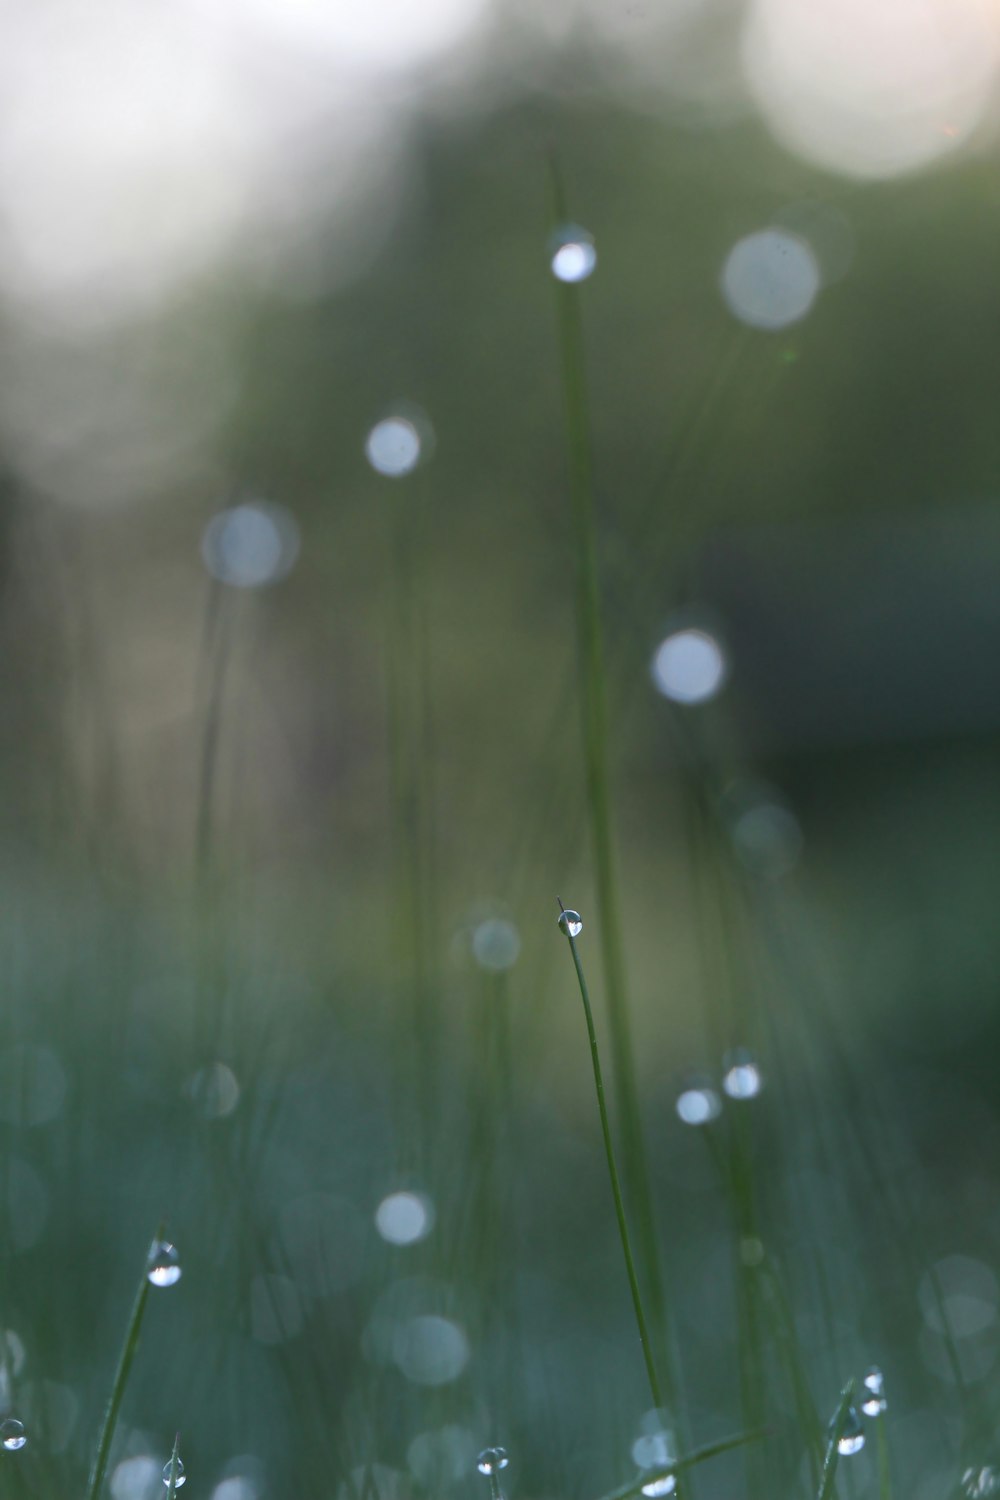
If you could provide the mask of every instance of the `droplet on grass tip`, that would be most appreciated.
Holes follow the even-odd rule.
[[[551,269],[554,276],[564,283],[578,283],[590,277],[596,267],[597,255],[592,236],[579,225],[570,224],[561,227],[552,237],[550,244],[551,252]]]
[[[687,1125],[700,1126],[708,1123],[717,1118],[721,1110],[721,1103],[717,1091],[707,1083],[691,1082],[679,1094],[675,1102],[675,1110],[680,1120]]]
[[[487,1447],[479,1453],[477,1460],[477,1468],[480,1473],[486,1476],[491,1476],[505,1469],[509,1463],[509,1458],[507,1452],[502,1446]]]
[[[660,1497],[671,1494],[676,1489],[676,1477],[672,1472],[655,1478],[642,1486],[642,1494],[652,1500],[656,1497]]]
[[[202,558],[210,575],[227,586],[248,589],[257,588],[280,581],[291,571],[300,551],[300,533],[294,518],[283,507],[259,500],[237,504],[218,513],[207,523],[202,540]]]
[[[872,1366],[863,1378],[864,1390],[861,1409],[865,1416],[876,1417],[887,1410],[887,1402],[884,1395],[884,1378],[880,1369],[876,1366]]]
[[[434,1206],[425,1195],[410,1191],[400,1191],[388,1195],[379,1203],[375,1216],[376,1227],[381,1237],[389,1243],[401,1246],[413,1244],[426,1237],[434,1226]]]
[[[154,1242],[150,1251],[147,1268],[147,1279],[155,1287],[163,1288],[175,1285],[181,1277],[182,1273],[179,1254],[175,1246],[167,1241]]]
[[[422,450],[421,434],[417,424],[407,417],[397,414],[382,419],[371,428],[365,441],[365,454],[370,465],[379,473],[388,477],[401,477],[411,472],[418,465]]]
[[[176,1465],[175,1489],[178,1489],[184,1485],[186,1481],[186,1477],[182,1460],[178,1457]],[[172,1459],[164,1465],[162,1473],[163,1484],[169,1488],[171,1480]]]
[[[803,318],[811,308],[821,286],[819,265],[809,244],[803,239],[782,229],[768,228],[740,239],[729,252],[720,277],[721,290],[729,309],[738,320],[757,329],[777,331]]]
[[[995,1495],[1000,1489],[1000,1470],[993,1466],[968,1467],[962,1474],[962,1490],[969,1500],[986,1500],[986,1497]]]
[[[15,1418],[6,1418],[0,1425],[0,1439],[4,1448],[9,1451],[16,1451],[24,1447],[27,1441],[27,1437],[24,1424]]]
[[[726,658],[718,640],[705,629],[686,627],[670,632],[657,648],[652,665],[654,683],[662,695],[677,703],[692,706],[704,703],[715,697],[723,685],[727,674]]]
[[[583,921],[579,913],[570,909],[563,909],[558,919],[558,924],[562,930],[568,937],[575,938],[579,936],[583,927]]]
[[[758,1095],[763,1087],[763,1081],[758,1065],[748,1049],[740,1048],[729,1053],[723,1061],[724,1072],[723,1079],[723,1089],[730,1098],[741,1101],[750,1099]]]
[[[861,1451],[865,1444],[865,1436],[862,1423],[856,1408],[852,1404],[848,1409],[840,1435],[837,1440],[838,1452],[844,1456],[851,1456]],[[830,1425],[829,1433],[832,1439],[836,1424],[836,1418]]]

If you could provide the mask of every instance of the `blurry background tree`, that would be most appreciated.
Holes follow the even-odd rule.
[[[371,0],[177,0],[172,4],[0,5],[0,747],[5,1031],[0,1054],[0,1414],[25,1422],[28,1444],[0,1456],[0,1485],[13,1497],[82,1491],[144,1247],[165,1211],[184,1277],[152,1297],[108,1472],[113,1500],[153,1500],[178,1426],[191,1494],[250,1500],[293,1490],[386,1500],[489,1490],[475,1454],[503,1441],[518,1500],[594,1496],[682,1450],[763,1420],[773,1436],[682,1481],[701,1495],[815,1493],[818,1439],[848,1375],[884,1368],[893,1483],[914,1500],[1000,1490],[997,1083],[1000,424],[996,418],[999,8],[990,0]],[[578,223],[561,264],[583,317],[629,1002],[669,1313],[671,1409],[651,1414],[615,1234],[572,967],[555,924],[557,891],[585,914],[581,945],[606,1033],[575,662],[573,536],[555,311],[549,161],[556,158]],[[846,1494],[874,1494],[881,1483],[872,1441],[841,1470]]]

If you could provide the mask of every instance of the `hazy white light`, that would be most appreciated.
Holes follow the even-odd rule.
[[[162,1461],[145,1454],[127,1458],[118,1463],[111,1475],[109,1487],[113,1500],[146,1500],[162,1491],[161,1473]]]
[[[299,534],[296,522],[283,508],[259,500],[240,504],[218,513],[208,524],[203,535],[202,554],[206,569],[219,581],[231,586],[245,588],[256,587],[276,582],[285,577],[294,565],[299,551]]]
[[[507,919],[492,918],[479,923],[473,932],[472,943],[473,954],[478,964],[483,968],[493,972],[502,972],[512,967],[520,954],[521,942],[517,927]]]
[[[259,1491],[255,1484],[245,1476],[234,1475],[221,1480],[212,1492],[212,1500],[257,1500]]]
[[[394,1341],[394,1361],[406,1378],[417,1384],[436,1386],[451,1382],[461,1374],[469,1358],[469,1344],[463,1329],[450,1319],[433,1314],[412,1317],[399,1331]]]
[[[721,1102],[716,1091],[707,1085],[699,1085],[686,1088],[679,1094],[675,1104],[676,1113],[683,1123],[696,1126],[708,1123],[719,1116],[721,1109]]]
[[[995,78],[998,32],[997,9],[978,0],[838,0],[824,5],[813,0],[753,0],[744,32],[744,66],[749,85],[774,134],[789,148],[819,165],[859,177],[888,177],[923,166],[950,151],[970,136],[982,117]]]
[[[387,1196],[378,1206],[375,1217],[376,1226],[381,1237],[388,1242],[400,1246],[416,1243],[430,1234],[434,1221],[433,1203],[424,1195],[406,1191],[400,1191]]]
[[[115,311],[149,304],[217,253],[242,220],[249,180],[252,121],[227,65],[184,16],[182,6],[130,5],[121,0],[96,0],[83,11],[71,6],[0,7],[5,41],[0,70],[5,122],[0,142],[0,284],[54,316],[99,321]]]
[[[588,278],[596,268],[597,256],[592,237],[587,231],[576,225],[569,225],[558,231],[553,240],[551,268],[557,279],[569,283],[579,282]]]
[[[348,0],[202,0],[202,9],[235,15],[252,37],[255,29],[263,40],[312,53],[320,53],[350,70],[399,71],[416,68],[457,46],[472,33],[486,9],[486,0],[425,0],[417,7],[408,0],[369,0],[361,5]]]
[[[240,1095],[239,1084],[233,1071],[224,1063],[216,1062],[192,1075],[185,1084],[185,1092],[197,1109],[208,1119],[226,1118],[236,1109]]]
[[[800,320],[810,309],[820,288],[820,270],[813,251],[805,241],[783,230],[770,227],[737,241],[727,257],[721,275],[721,289],[730,311],[742,322],[759,329],[778,330]]]
[[[28,1044],[17,1044],[0,1052],[0,1120],[15,1125],[29,1126],[42,1124],[57,1118],[63,1108],[67,1086],[65,1072],[59,1059],[49,1048]]]
[[[421,454],[421,437],[416,425],[408,419],[400,416],[394,416],[381,420],[370,430],[365,443],[365,452],[370,464],[377,472],[390,477],[400,477],[412,471],[419,461]]]
[[[658,648],[653,661],[653,676],[657,687],[663,695],[679,703],[698,704],[709,700],[719,692],[725,679],[727,670],[725,658],[719,642],[705,630],[689,627],[675,631],[667,636]]]

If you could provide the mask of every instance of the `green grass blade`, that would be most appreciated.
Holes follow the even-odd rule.
[[[147,1252],[120,1353],[117,1367],[108,1402],[87,1490],[87,1500],[96,1500],[100,1493],[121,1406],[137,1347],[150,1286],[147,1276],[148,1251]],[[154,1243],[159,1243],[165,1228],[161,1223],[157,1230]]]
[[[179,1459],[179,1431],[175,1436],[174,1443],[169,1464],[169,1470],[166,1500],[174,1500],[177,1487]]]
[[[658,1469],[651,1469],[630,1483],[603,1496],[600,1500],[631,1500],[642,1493],[643,1487],[658,1480],[688,1470],[721,1454],[760,1440],[769,1435],[769,1429],[761,1429],[735,1435],[704,1445]]]
[[[555,279],[558,338],[565,413],[569,487],[576,581],[575,596],[576,632],[587,809],[594,863],[601,955],[611,1041],[611,1060],[624,1152],[626,1184],[631,1209],[635,1214],[644,1275],[659,1334],[670,1351],[670,1324],[656,1235],[632,1044],[614,842],[609,747],[609,713],[591,457],[590,423],[579,287]],[[550,161],[553,214],[556,227],[568,220],[565,192],[556,162]],[[668,1396],[676,1402],[676,1383],[669,1358],[664,1370]]]
[[[636,1270],[610,1128],[599,1049],[587,984],[575,939],[567,928],[565,932],[570,946],[585,1014],[601,1125],[618,1226],[636,1320],[654,1407],[663,1408],[663,1401]]]
[[[832,1423],[818,1491],[818,1500],[829,1500],[833,1493],[835,1479],[839,1456],[839,1442],[845,1428],[854,1393],[854,1382],[852,1378],[845,1385],[842,1390],[839,1404]]]
[[[879,1486],[879,1500],[893,1500],[893,1492],[888,1441],[884,1413],[880,1413],[875,1420]]]

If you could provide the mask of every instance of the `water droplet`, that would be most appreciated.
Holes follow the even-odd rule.
[[[583,921],[579,913],[573,910],[563,910],[558,919],[558,924],[565,934],[572,938],[578,937],[582,931]]]
[[[161,1241],[153,1244],[150,1251],[147,1269],[147,1278],[152,1285],[160,1288],[174,1286],[182,1276],[179,1254],[175,1247],[167,1241]]]
[[[866,1416],[875,1417],[886,1411],[887,1407],[887,1402],[884,1395],[884,1378],[880,1369],[876,1366],[872,1366],[863,1378],[864,1390],[861,1410]]]
[[[505,1469],[509,1463],[509,1458],[506,1450],[501,1446],[485,1448],[479,1455],[477,1461],[477,1467],[480,1473],[487,1476],[491,1476]]]
[[[435,1217],[433,1204],[424,1195],[409,1191],[401,1191],[390,1194],[381,1201],[376,1211],[375,1218],[376,1227],[381,1237],[389,1243],[401,1246],[415,1243],[427,1236],[432,1229]]]
[[[746,1048],[738,1048],[729,1053],[723,1061],[724,1072],[723,1081],[723,1089],[728,1096],[735,1100],[747,1100],[759,1094],[763,1086],[763,1082],[759,1068],[751,1053]]]
[[[576,283],[587,279],[594,271],[598,259],[592,236],[579,225],[570,224],[562,227],[551,239],[551,269],[556,278],[567,283]]]
[[[4,1449],[11,1451],[16,1451],[24,1447],[27,1441],[24,1424],[15,1418],[4,1419],[0,1426],[0,1436]]]
[[[182,1460],[178,1457],[176,1465],[175,1490],[180,1488],[186,1483],[186,1477]],[[162,1475],[163,1484],[169,1488],[171,1480],[171,1474],[172,1460],[166,1463],[163,1468]]]
[[[1000,1488],[1000,1470],[990,1465],[965,1469],[962,1477],[962,1488],[965,1495],[971,1500],[982,1500],[997,1493]]]
[[[719,693],[727,675],[726,659],[719,640],[702,628],[687,627],[672,632],[662,641],[654,656],[652,670],[655,685],[664,696],[677,703],[695,705],[707,702]]]
[[[661,1497],[672,1493],[676,1487],[676,1477],[673,1473],[660,1476],[651,1480],[642,1486],[642,1495],[649,1497]]]
[[[235,505],[221,512],[209,521],[202,538],[202,557],[208,572],[221,583],[238,588],[254,588],[280,581],[291,571],[299,553],[300,539],[297,523],[285,508],[260,500]]]
[[[706,1124],[717,1118],[721,1110],[721,1102],[717,1091],[705,1082],[691,1082],[681,1091],[675,1102],[675,1110],[680,1120],[687,1125],[698,1126]]]
[[[856,1454],[865,1446],[865,1436],[862,1423],[856,1408],[852,1404],[848,1409],[841,1433],[837,1442],[838,1453],[847,1457]],[[830,1425],[829,1433],[832,1439],[835,1424],[835,1420]]]
[[[401,415],[395,415],[386,418],[375,424],[368,434],[365,443],[365,453],[369,463],[379,473],[389,477],[400,477],[412,471],[420,461],[422,444],[420,431],[413,421]]]
[[[721,289],[727,305],[736,318],[752,327],[767,330],[781,329],[803,318],[810,309],[820,288],[820,270],[813,251],[806,241],[781,229],[769,228],[743,238],[734,245],[727,258],[721,276]]]

